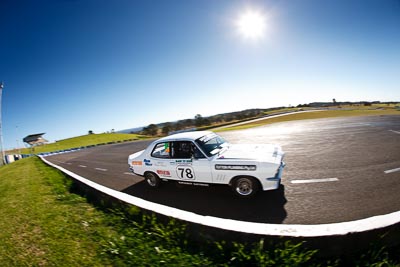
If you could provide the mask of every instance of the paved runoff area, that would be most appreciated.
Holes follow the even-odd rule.
[[[205,187],[181,185],[172,182],[164,183],[162,187],[155,190],[148,187],[142,178],[129,172],[127,161],[128,155],[145,148],[152,141],[142,141],[96,147],[70,153],[49,156],[45,159],[94,182],[105,186],[152,202],[202,215],[252,222],[279,224],[305,224],[309,225],[347,222],[400,211],[400,199],[398,195],[400,188],[400,116],[373,116],[369,117],[334,118],[286,122],[250,129],[220,133],[231,143],[279,143],[286,153],[285,159],[286,165],[283,176],[282,185],[278,190],[261,192],[251,199],[241,199],[235,196],[227,186],[215,186]]]

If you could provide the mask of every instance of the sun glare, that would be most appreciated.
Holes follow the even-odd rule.
[[[240,15],[237,21],[237,28],[241,36],[242,36],[247,39],[256,40],[263,38],[265,36],[266,26],[266,19],[264,15],[260,12],[252,10],[249,10],[244,13]]]

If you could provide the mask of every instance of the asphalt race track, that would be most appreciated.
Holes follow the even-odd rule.
[[[51,162],[102,185],[154,202],[203,215],[252,222],[294,224],[321,224],[351,221],[386,214],[400,210],[400,115],[398,116],[379,116],[323,119],[286,122],[245,130],[226,132],[220,134],[232,143],[279,143],[286,153],[285,161],[287,165],[284,171],[281,189],[274,191],[261,192],[251,199],[241,199],[235,196],[227,186],[214,186],[206,187],[179,185],[173,182],[164,183],[160,189],[149,188],[141,177],[129,173],[127,162],[128,155],[145,148],[152,141],[142,141],[96,147],[75,152],[50,156],[45,158]]]

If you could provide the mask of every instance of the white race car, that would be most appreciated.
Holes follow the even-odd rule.
[[[129,168],[133,173],[144,177],[150,187],[158,187],[162,181],[174,180],[184,184],[198,185],[221,184],[226,184],[231,186],[236,194],[243,197],[253,196],[260,189],[265,191],[279,188],[283,169],[285,165],[283,161],[284,153],[279,145],[264,145],[230,144],[217,134],[209,131],[194,131],[175,134],[157,140],[150,144],[146,149],[129,156],[128,160]]]

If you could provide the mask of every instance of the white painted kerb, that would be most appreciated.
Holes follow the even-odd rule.
[[[387,214],[354,221],[328,224],[310,225],[270,224],[240,221],[200,215],[155,203],[139,198],[105,187],[78,175],[46,160],[43,156],[39,156],[45,163],[60,170],[66,174],[101,192],[138,207],[158,213],[167,216],[186,221],[211,227],[227,230],[252,234],[265,235],[295,237],[317,237],[322,236],[345,235],[351,233],[357,233],[386,227],[400,222],[400,211]]]
[[[385,174],[394,173],[395,172],[399,172],[400,170],[400,168],[395,168],[397,169],[393,169],[384,171]]]

